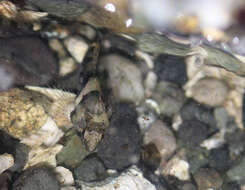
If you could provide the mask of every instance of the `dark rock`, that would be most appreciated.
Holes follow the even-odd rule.
[[[42,85],[46,84],[52,80],[58,73],[58,67],[56,58],[52,52],[40,38],[36,37],[29,37],[25,36],[27,37],[22,37],[3,39],[0,40],[0,58],[1,56],[0,63],[1,67],[14,79],[13,83],[19,85]]]
[[[212,167],[217,169],[218,170],[223,171],[229,168],[229,167],[231,163],[230,157],[229,154],[229,150],[225,147],[220,147],[222,148],[212,149],[209,156],[209,165]]]
[[[184,104],[180,111],[181,118],[184,120],[197,120],[208,125],[209,129],[208,132],[211,133],[212,133],[217,130],[216,123],[213,112],[213,109],[206,107],[194,101],[189,101],[185,104]]]
[[[185,60],[184,58],[170,55],[166,55],[162,54],[163,55],[159,55],[154,62],[155,63],[154,70],[157,75],[159,80],[162,80],[175,83],[181,85],[185,84],[187,80],[186,69]]]
[[[14,154],[13,152],[14,158],[14,165],[10,168],[9,169],[9,170],[14,171],[18,171],[20,172],[24,167],[25,166],[28,159],[29,149],[26,145],[19,143],[15,146]]]
[[[245,143],[244,145],[245,137],[245,132],[238,129],[233,132],[225,135],[225,138],[229,148],[230,156],[234,159],[238,157],[244,152],[245,148]]]
[[[192,147],[199,146],[199,145],[202,141],[206,139],[208,133],[206,124],[203,123],[197,120],[185,120],[187,121],[183,121],[183,122],[179,127],[178,132],[177,130],[177,135],[180,141],[185,145],[189,147]]]
[[[60,188],[60,186],[55,176],[51,170],[50,169],[43,166],[42,167],[38,167],[30,168],[24,171],[17,179],[14,183],[12,189],[15,190],[59,190]]]
[[[27,161],[29,152],[29,148],[25,145],[20,143],[15,139],[11,137],[6,133],[4,132],[0,132],[0,154],[8,153],[14,156],[14,165],[10,168],[8,169],[11,171],[21,171],[25,165]]]
[[[87,182],[99,181],[105,179],[107,175],[106,170],[104,166],[100,160],[96,157],[90,157],[92,158],[88,158],[82,161],[80,165],[76,168],[74,169],[74,173],[75,179],[81,180]]]
[[[141,142],[140,131],[137,122],[137,115],[135,111],[132,107],[125,103],[120,103],[115,106],[113,110],[113,114],[112,114],[109,128],[106,132],[104,138],[98,147],[98,155],[103,161],[106,167],[113,169],[122,169],[130,165],[138,162],[140,155],[140,148]]]

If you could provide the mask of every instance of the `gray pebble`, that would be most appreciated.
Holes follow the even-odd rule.
[[[59,190],[60,188],[60,186],[55,176],[49,168],[43,167],[37,167],[35,168],[31,168],[24,171],[17,179],[14,183],[12,189],[15,190]]]

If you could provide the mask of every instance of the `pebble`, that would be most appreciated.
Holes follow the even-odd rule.
[[[155,100],[158,102],[160,110],[160,113],[163,115],[169,116],[170,117],[178,113],[184,103],[185,99],[184,92],[176,85],[172,83],[161,81],[163,82],[158,83],[154,92],[152,96],[154,100]]]
[[[56,173],[56,177],[59,182],[62,186],[66,186],[73,185],[74,183],[74,179],[71,171],[61,166],[59,166],[55,168],[54,172]]]
[[[56,143],[60,138],[63,134],[62,130],[57,127],[65,126],[66,128],[71,127],[71,123],[67,114],[69,115],[69,111],[74,104],[75,99],[75,95],[71,93],[67,93],[60,90],[28,86],[24,89],[14,88],[4,92],[0,92],[0,118],[1,116],[0,125],[0,129],[4,131],[13,137],[19,139],[23,143],[30,146],[37,146],[43,144],[50,146]]]
[[[56,167],[57,162],[56,160],[56,156],[58,152],[60,152],[63,147],[62,145],[58,144],[55,145],[50,147],[45,147],[41,146],[33,148],[29,151],[28,158],[27,162],[24,168],[24,169],[28,168],[32,166],[34,166],[41,163],[45,163],[51,166]]]
[[[67,49],[69,52],[78,63],[82,63],[85,56],[87,52],[89,47],[88,45],[81,37],[77,36],[70,36],[64,40],[64,44]]]
[[[63,58],[67,56],[67,54],[63,45],[62,42],[57,39],[53,38],[49,40],[49,45],[52,50],[56,52],[59,58],[59,59]]]
[[[66,144],[62,150],[57,154],[56,159],[57,157],[57,162],[59,165],[62,164],[69,168],[75,168],[88,154],[84,145],[81,140],[79,136],[75,135],[74,135],[70,137],[69,138]]]
[[[223,182],[223,180],[218,172],[211,168],[200,168],[194,175],[194,179],[197,184],[199,190],[215,189],[219,189],[222,186]]]
[[[158,76],[158,80],[161,80],[170,82],[175,83],[182,86],[183,85],[185,84],[187,80],[186,67],[185,61],[184,58],[170,55],[166,55],[162,54],[156,58],[154,62],[155,66],[154,67],[154,71],[157,75]]]
[[[14,163],[14,165],[9,169],[12,171],[16,171],[20,172],[23,169],[27,162],[28,161],[29,149],[27,146],[21,143],[18,143],[18,144],[14,146],[14,151],[13,155],[15,160]]]
[[[67,58],[61,59],[59,62],[60,67],[59,71],[59,75],[62,77],[66,76],[66,75],[70,74],[75,71],[76,68],[77,70],[77,65],[73,58],[69,57]]]
[[[55,78],[58,73],[58,64],[56,59],[52,51],[48,47],[40,38],[36,37],[30,37],[26,36],[20,37],[17,38],[13,37],[14,38],[0,39],[0,45],[1,67],[10,74],[13,79],[13,83],[19,85],[43,85],[48,84],[51,80]]]
[[[6,170],[14,165],[14,158],[11,154],[5,153],[3,154],[1,154],[0,157],[0,174]]]
[[[125,101],[129,102],[138,103],[144,98],[144,89],[142,83],[142,78],[140,70],[129,60],[121,56],[115,54],[111,54],[103,57],[100,60],[100,72],[104,71],[104,70],[108,72],[107,85],[111,89],[115,99],[118,101]]]
[[[87,182],[100,181],[104,179],[107,175],[106,169],[101,161],[96,157],[90,157],[92,158],[87,158],[82,161],[77,168],[74,169],[74,175],[77,180],[81,180]]]
[[[200,168],[209,164],[209,151],[205,149],[200,147],[195,147],[197,148],[190,148],[186,149],[186,156],[189,163],[190,168],[189,169],[190,173],[194,173]]]
[[[220,106],[223,105],[227,97],[229,90],[229,89],[226,83],[223,81],[213,78],[209,77],[211,78],[204,78],[199,80],[192,88],[192,96],[196,101],[209,106],[214,107]]]
[[[195,120],[185,120],[187,121],[183,121],[183,122],[179,127],[178,132],[177,130],[177,135],[180,141],[185,145],[189,147],[194,147],[199,146],[202,141],[206,139],[208,133],[207,128],[207,126],[203,123],[199,121]]]
[[[216,120],[215,120],[212,107],[211,109],[198,103],[194,101],[187,101],[183,106],[180,111],[180,113],[182,120],[197,120],[201,122],[206,124],[209,128],[210,126],[209,133],[212,133],[217,130]]]
[[[109,127],[104,136],[104,137],[98,147],[98,155],[102,160],[107,168],[114,169],[122,169],[130,165],[138,162],[140,157],[141,138],[141,134],[137,122],[137,116],[136,112],[133,107],[128,104],[124,103],[119,103],[121,104],[116,104],[112,110],[112,114]]]
[[[230,154],[232,159],[234,159],[238,157],[244,152],[245,148],[245,144],[243,143],[245,140],[245,135],[244,131],[243,131],[236,129],[233,133],[227,134],[226,134],[225,138],[228,145]]]
[[[96,31],[91,26],[82,24],[83,25],[81,25],[77,28],[77,32],[81,35],[84,36],[90,40],[94,40],[96,36]]]
[[[216,149],[212,149],[209,156],[209,165],[213,168],[217,169],[219,171],[224,171],[228,169],[230,167],[231,161],[229,154],[229,151],[227,147],[223,147]]]
[[[190,180],[189,167],[189,163],[185,160],[182,159],[177,156],[175,156],[170,160],[168,161],[166,165],[162,170],[162,175],[165,176],[173,176],[183,181]]]
[[[8,89],[13,85],[14,81],[14,75],[8,72],[6,68],[3,67],[5,66],[0,66],[0,91],[3,91]],[[1,60],[0,62],[1,64]]]
[[[30,168],[26,170],[14,181],[12,189],[15,190],[59,190],[60,188],[59,182],[57,180],[54,173],[49,168],[42,166],[40,167],[36,167]]]
[[[227,177],[228,175],[229,181],[235,181],[239,183],[243,183],[244,179],[245,179],[245,175],[244,171],[245,167],[245,158],[241,158],[241,160],[236,160],[226,173]]]
[[[177,148],[176,141],[176,140],[172,132],[167,126],[167,125],[160,120],[157,120],[152,124],[150,128],[144,135],[143,142],[144,140],[144,145],[150,144],[151,143],[155,145],[161,156],[162,161],[163,160],[167,160],[173,153],[176,149]]]
[[[155,186],[146,179],[144,177],[142,173],[136,166],[133,166],[131,167],[122,173],[117,177],[111,180],[109,183],[102,185],[99,186],[95,184],[94,187],[89,186],[84,183],[80,182],[80,186],[81,186],[83,190],[156,190]]]

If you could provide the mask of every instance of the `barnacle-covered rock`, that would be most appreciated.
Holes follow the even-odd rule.
[[[63,134],[63,132],[57,127],[70,127],[73,125],[70,121],[70,112],[74,109],[75,95],[70,93],[66,93],[60,90],[55,90],[36,87],[26,87],[30,89],[24,89],[14,88],[4,92],[0,92],[0,129],[6,132],[10,135],[16,138],[21,140],[24,144],[31,145],[37,145],[43,143],[47,145],[51,145],[58,141]],[[39,90],[46,94],[45,95],[37,91]]]

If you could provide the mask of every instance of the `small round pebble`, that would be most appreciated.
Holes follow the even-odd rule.
[[[117,101],[123,101],[135,103],[139,103],[144,97],[144,90],[142,82],[142,78],[141,73],[138,67],[130,61],[130,60],[123,57],[115,54],[111,54],[103,57],[100,60],[100,70],[101,72],[106,71],[108,72],[107,85],[107,87],[112,89],[112,93],[114,97]]]
[[[213,78],[204,78],[200,80],[192,87],[192,97],[197,101],[204,104],[214,107],[221,106],[225,101],[229,91],[229,89],[226,83],[223,81]]]
[[[143,141],[144,141],[144,145],[150,144],[151,143],[155,145],[161,156],[161,159],[164,160],[168,159],[171,154],[175,151],[177,146],[176,144],[176,140],[172,132],[167,126],[166,124],[159,120],[156,120],[152,125],[149,130],[145,133]]]
[[[54,173],[48,168],[43,166],[39,167],[36,167],[25,170],[17,179],[14,183],[12,189],[15,190],[58,190],[60,189],[60,185],[57,180]]]
[[[76,179],[81,180],[87,182],[98,181],[104,179],[106,176],[106,170],[102,162],[96,157],[90,157],[92,158],[88,158],[82,161],[80,165],[76,168],[74,170],[74,174]]]
[[[195,120],[186,120],[188,121],[183,121],[183,123],[179,126],[179,130],[177,131],[177,135],[181,142],[187,146],[194,147],[199,145],[202,141],[206,139],[208,133],[207,128],[207,126],[203,123],[199,121]]]

